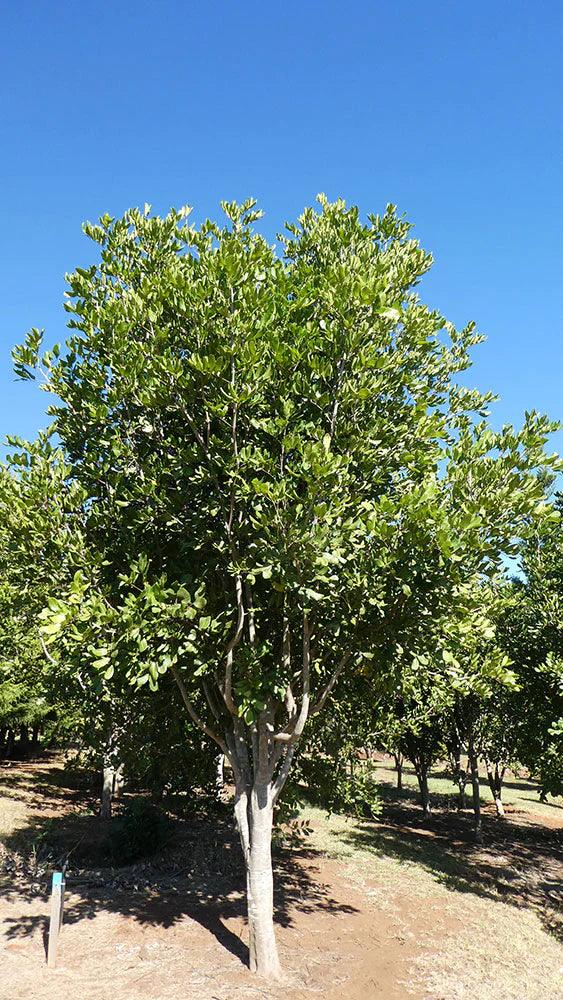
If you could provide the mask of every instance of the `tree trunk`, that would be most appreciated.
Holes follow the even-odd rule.
[[[113,795],[116,800],[120,799],[122,795],[124,782],[124,766],[122,762],[114,771],[113,782]]]
[[[425,819],[431,815],[431,808],[427,776],[427,766],[420,760],[416,765],[416,771],[421,797],[421,802]]]
[[[39,743],[40,726],[37,724],[33,726],[32,733],[32,742],[35,748]]]
[[[235,805],[235,811],[246,868],[247,906],[249,933],[249,965],[252,972],[269,979],[279,979],[281,972],[274,929],[273,912],[273,876],[271,854],[271,843],[273,816],[269,783],[256,780],[251,790],[238,789]]]
[[[397,785],[396,783],[397,790],[402,790],[402,785],[403,765],[404,759],[402,754],[399,752],[393,754],[397,776]]]
[[[471,768],[472,789],[474,817],[474,834],[476,842],[480,843],[482,840],[482,831],[480,801],[480,790],[478,760],[474,744],[473,737],[471,736],[468,743],[470,770]]]
[[[225,755],[221,753],[217,756],[216,763],[216,769],[215,786],[218,797],[220,796],[224,788],[224,769]]]
[[[6,748],[6,759],[13,759],[14,749],[15,735],[13,729],[8,729]]]
[[[455,780],[458,786],[459,797],[458,802],[458,809],[463,812],[466,809],[467,805],[465,788],[467,783],[467,769],[462,768],[461,759],[461,753],[455,755],[454,765],[455,773]]]
[[[112,811],[112,797],[114,781],[114,776],[115,770],[109,760],[105,757],[103,768],[103,776],[101,800],[100,818],[106,820],[111,819]]]
[[[502,778],[505,771],[499,772],[498,762],[495,765],[494,773],[488,758],[485,758],[488,782],[492,794],[497,816],[504,819],[505,813],[503,804],[501,800],[502,788]]]

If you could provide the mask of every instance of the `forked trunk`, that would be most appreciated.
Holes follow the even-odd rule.
[[[467,808],[466,791],[465,793],[466,779],[466,775],[459,773],[458,780],[458,789],[459,793],[458,804],[458,810],[463,811]]]
[[[269,784],[256,782],[250,791],[238,790],[235,810],[245,862],[249,935],[249,969],[266,979],[279,979],[281,972],[274,929],[273,910],[273,878],[271,848],[273,813]]]
[[[211,681],[204,683],[203,688],[210,711],[217,722],[227,719],[223,738],[197,715],[179,671],[172,667],[172,672],[192,721],[210,737],[227,757],[234,776],[236,792],[234,809],[245,863],[249,936],[249,965],[251,971],[267,979],[280,979],[281,972],[274,930],[274,903],[271,849],[273,810],[289,774],[296,748],[311,709],[310,670],[310,644],[311,632],[307,612],[303,610],[301,668],[292,676],[300,678],[300,705],[288,683],[282,703],[288,717],[282,728],[276,730],[275,717],[277,708],[282,707],[271,696],[269,703],[251,723],[244,721],[233,699],[233,652],[242,638],[246,617],[248,624],[248,641],[253,650],[256,645],[256,626],[250,585],[245,584],[247,615],[244,608],[242,577],[236,576],[236,588],[238,611],[237,630],[227,646],[223,682],[213,687]],[[312,711],[320,711],[352,653],[345,652],[316,701]],[[282,661],[291,677],[291,649],[289,620],[283,613]]]
[[[497,762],[493,771],[491,763],[485,757],[485,761],[487,772],[487,776],[495,807],[498,818],[504,818],[505,814],[504,807],[501,799],[502,789],[502,782],[504,774],[504,768],[500,772]]]
[[[464,769],[461,762],[461,754],[458,748],[452,757],[454,776],[454,780],[458,787],[459,796],[458,801],[458,809],[463,812],[467,806],[465,789],[468,777],[468,768]]]
[[[426,769],[422,769],[420,774],[419,781],[423,813],[425,817],[429,817],[431,814],[431,808],[430,799]]]
[[[499,794],[494,794],[494,798],[496,813],[499,818],[505,818],[505,813],[504,806]]]
[[[427,775],[428,769],[423,759],[417,758],[414,762],[415,769],[420,791],[422,809],[425,817],[429,817],[431,814],[431,807]]]

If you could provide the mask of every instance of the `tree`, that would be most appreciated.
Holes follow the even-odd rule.
[[[473,419],[492,397],[461,388],[455,377],[469,365],[469,349],[481,339],[471,326],[460,333],[420,302],[413,289],[432,262],[392,208],[362,224],[357,210],[320,198],[320,210],[307,209],[275,251],[253,228],[259,217],[253,202],[224,205],[226,225],[189,226],[186,210],[159,219],[135,210],[84,228],[101,249],[101,262],[70,275],[67,307],[71,332],[65,348],[42,355],[47,388],[58,398],[51,411],[74,481],[84,493],[83,513],[89,558],[79,561],[73,589],[52,598],[44,618],[44,633],[60,656],[78,643],[93,672],[157,689],[161,675],[171,672],[189,716],[229,759],[236,783],[235,812],[246,866],[251,969],[270,977],[280,972],[273,927],[273,884],[270,846],[273,809],[280,796],[308,718],[321,712],[344,670],[384,670],[395,655],[397,643],[443,604],[460,577],[456,566],[457,534],[479,537],[480,516],[463,470],[469,457],[482,481],[478,499],[498,497],[501,479],[521,515],[541,499],[532,470],[540,459],[549,423],[531,414],[519,436],[509,428],[497,436]],[[35,329],[14,353],[19,376],[34,377],[42,335]],[[446,503],[439,481],[443,462],[455,464]],[[491,557],[481,544],[471,565],[482,568]],[[497,537],[505,538],[507,522],[499,518]]]
[[[539,782],[543,794],[563,795],[563,637],[561,611],[563,596],[563,530],[561,518],[562,502],[560,494],[555,501],[550,521],[536,529],[523,545],[521,550],[523,575],[506,588],[505,599],[498,616],[498,629],[503,645],[512,661],[517,680],[517,688],[507,699],[503,709],[505,728],[509,733],[515,757]]]
[[[45,645],[38,632],[38,617],[53,587],[65,587],[70,579],[69,568],[73,559],[73,514],[79,506],[75,486],[65,484],[69,469],[65,467],[60,449],[54,448],[46,435],[40,435],[37,441],[30,443],[11,437],[7,441],[13,449],[0,467],[0,675],[2,682],[0,693],[0,725],[7,733],[7,750],[13,749],[16,727],[20,730],[23,743],[28,744],[31,727],[31,745],[36,744],[41,726],[48,720],[52,728],[56,715],[68,710],[63,708],[64,699],[59,699],[53,688],[51,675],[45,671]]]
[[[498,816],[504,815],[501,798],[502,782],[507,764],[514,759],[513,722],[509,706],[518,692],[518,678],[497,634],[496,621],[505,602],[506,583],[494,577],[487,584],[481,575],[460,590],[440,619],[434,620],[427,636],[418,634],[416,647],[411,646],[404,662],[398,664],[395,682],[387,694],[380,695],[380,742],[385,746],[398,747],[413,763],[418,780],[424,814],[427,818],[431,812],[427,773],[437,760],[449,757],[454,778],[460,790],[460,807],[465,809],[465,786],[470,777],[472,788],[475,839],[481,841],[479,758],[484,758]],[[467,768],[462,767],[462,754],[467,754]],[[546,511],[539,515],[544,521]]]
[[[374,745],[374,729],[377,717],[377,706],[373,703],[371,679],[367,673],[344,674],[339,683],[337,701],[331,705],[330,712],[319,713],[310,720],[301,742],[299,758],[292,774],[291,791],[297,801],[303,800],[303,786],[307,788],[306,799],[332,812],[338,812],[359,816],[373,816],[379,813],[381,804],[379,792],[372,767],[371,750]]]

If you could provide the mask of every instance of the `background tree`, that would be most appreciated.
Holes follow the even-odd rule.
[[[12,747],[18,728],[24,743],[36,743],[40,728],[48,720],[51,731],[72,710],[67,696],[58,699],[52,685],[53,675],[46,669],[45,646],[38,629],[38,618],[53,589],[66,587],[70,578],[76,527],[73,523],[74,513],[79,505],[74,485],[66,483],[69,470],[64,464],[60,449],[54,448],[46,435],[40,435],[37,441],[30,443],[12,437],[7,442],[14,448],[0,468],[0,714],[0,722]]]
[[[498,630],[504,647],[512,660],[518,686],[502,709],[509,723],[515,758],[539,781],[543,794],[560,795],[563,791],[563,533],[561,517],[562,502],[559,495],[555,501],[552,520],[529,538],[522,548],[522,579],[514,580],[506,593],[506,600],[499,615]]]

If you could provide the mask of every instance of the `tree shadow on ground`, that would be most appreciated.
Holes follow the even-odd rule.
[[[35,772],[26,768],[0,777],[5,792],[23,800],[36,812],[25,825],[3,840],[6,849],[4,897],[17,905],[21,900],[22,910],[4,921],[8,938],[17,939],[46,928],[50,871],[69,861],[65,923],[93,920],[102,911],[123,915],[146,925],[170,927],[189,917],[212,933],[221,945],[243,962],[248,960],[248,948],[226,922],[244,917],[246,907],[240,849],[228,807],[221,808],[212,816],[189,814],[173,799],[166,805],[176,815],[172,841],[159,854],[127,867],[112,866],[107,850],[107,826],[94,813],[94,799],[84,791],[84,775],[49,769],[49,763],[38,762]],[[472,893],[538,911],[546,927],[562,937],[561,899],[563,864],[563,830],[552,829],[526,815],[508,810],[507,820],[499,821],[485,809],[483,816],[484,846],[473,844],[471,812],[456,813],[447,795],[432,798],[445,803],[424,823],[416,789],[404,788],[401,792],[384,783],[381,787],[383,811],[379,820],[359,820],[338,835],[352,846],[403,863],[416,863],[453,891]],[[296,913],[352,913],[354,909],[336,898],[331,887],[322,883],[314,861],[320,856],[304,844],[275,854],[276,882],[276,921],[289,928]],[[24,913],[26,903],[40,900],[44,915]],[[52,815],[56,805],[64,810],[64,815]]]
[[[5,932],[8,939],[25,938],[40,929],[45,936],[50,872],[68,862],[64,919],[66,925],[94,919],[101,910],[131,918],[143,925],[170,927],[187,918],[194,920],[212,933],[221,945],[246,964],[248,960],[248,947],[226,923],[234,918],[245,919],[246,908],[242,855],[232,821],[224,808],[213,817],[178,816],[171,839],[163,851],[128,866],[119,867],[108,864],[107,831],[110,826],[93,814],[71,813],[58,819],[33,817],[27,825],[3,840],[10,858],[11,852],[19,852],[20,865],[14,867],[10,884],[4,879],[3,895],[5,900],[22,904],[22,913],[4,919]],[[314,862],[318,855],[304,845],[291,850],[275,851],[275,921],[283,927],[291,927],[297,912],[313,915],[322,911],[337,915],[356,912],[354,908],[334,896],[330,886],[322,883]],[[25,904],[39,900],[44,903],[42,915],[24,913]],[[28,850],[28,865],[22,857],[25,844]]]
[[[395,805],[407,807],[412,806],[416,808],[420,805],[420,793],[417,787],[405,785],[400,789],[384,782],[378,785],[378,795],[385,808]],[[452,812],[458,812],[459,794],[457,790],[449,792],[438,792],[431,790],[430,797],[432,808]],[[486,806],[488,801],[480,797],[481,807]],[[465,793],[468,801],[470,797],[471,788]]]
[[[483,815],[483,844],[475,844],[473,836],[473,819],[470,812],[436,812],[428,821],[424,820],[421,810],[410,802],[387,800],[380,820],[362,820],[342,833],[342,838],[352,846],[403,863],[415,863],[432,874],[435,879],[452,890],[473,893],[485,898],[498,899],[518,907],[531,908],[539,914],[546,928],[563,940],[563,830],[553,829],[520,814],[509,812],[506,819],[500,820],[486,811]]]

